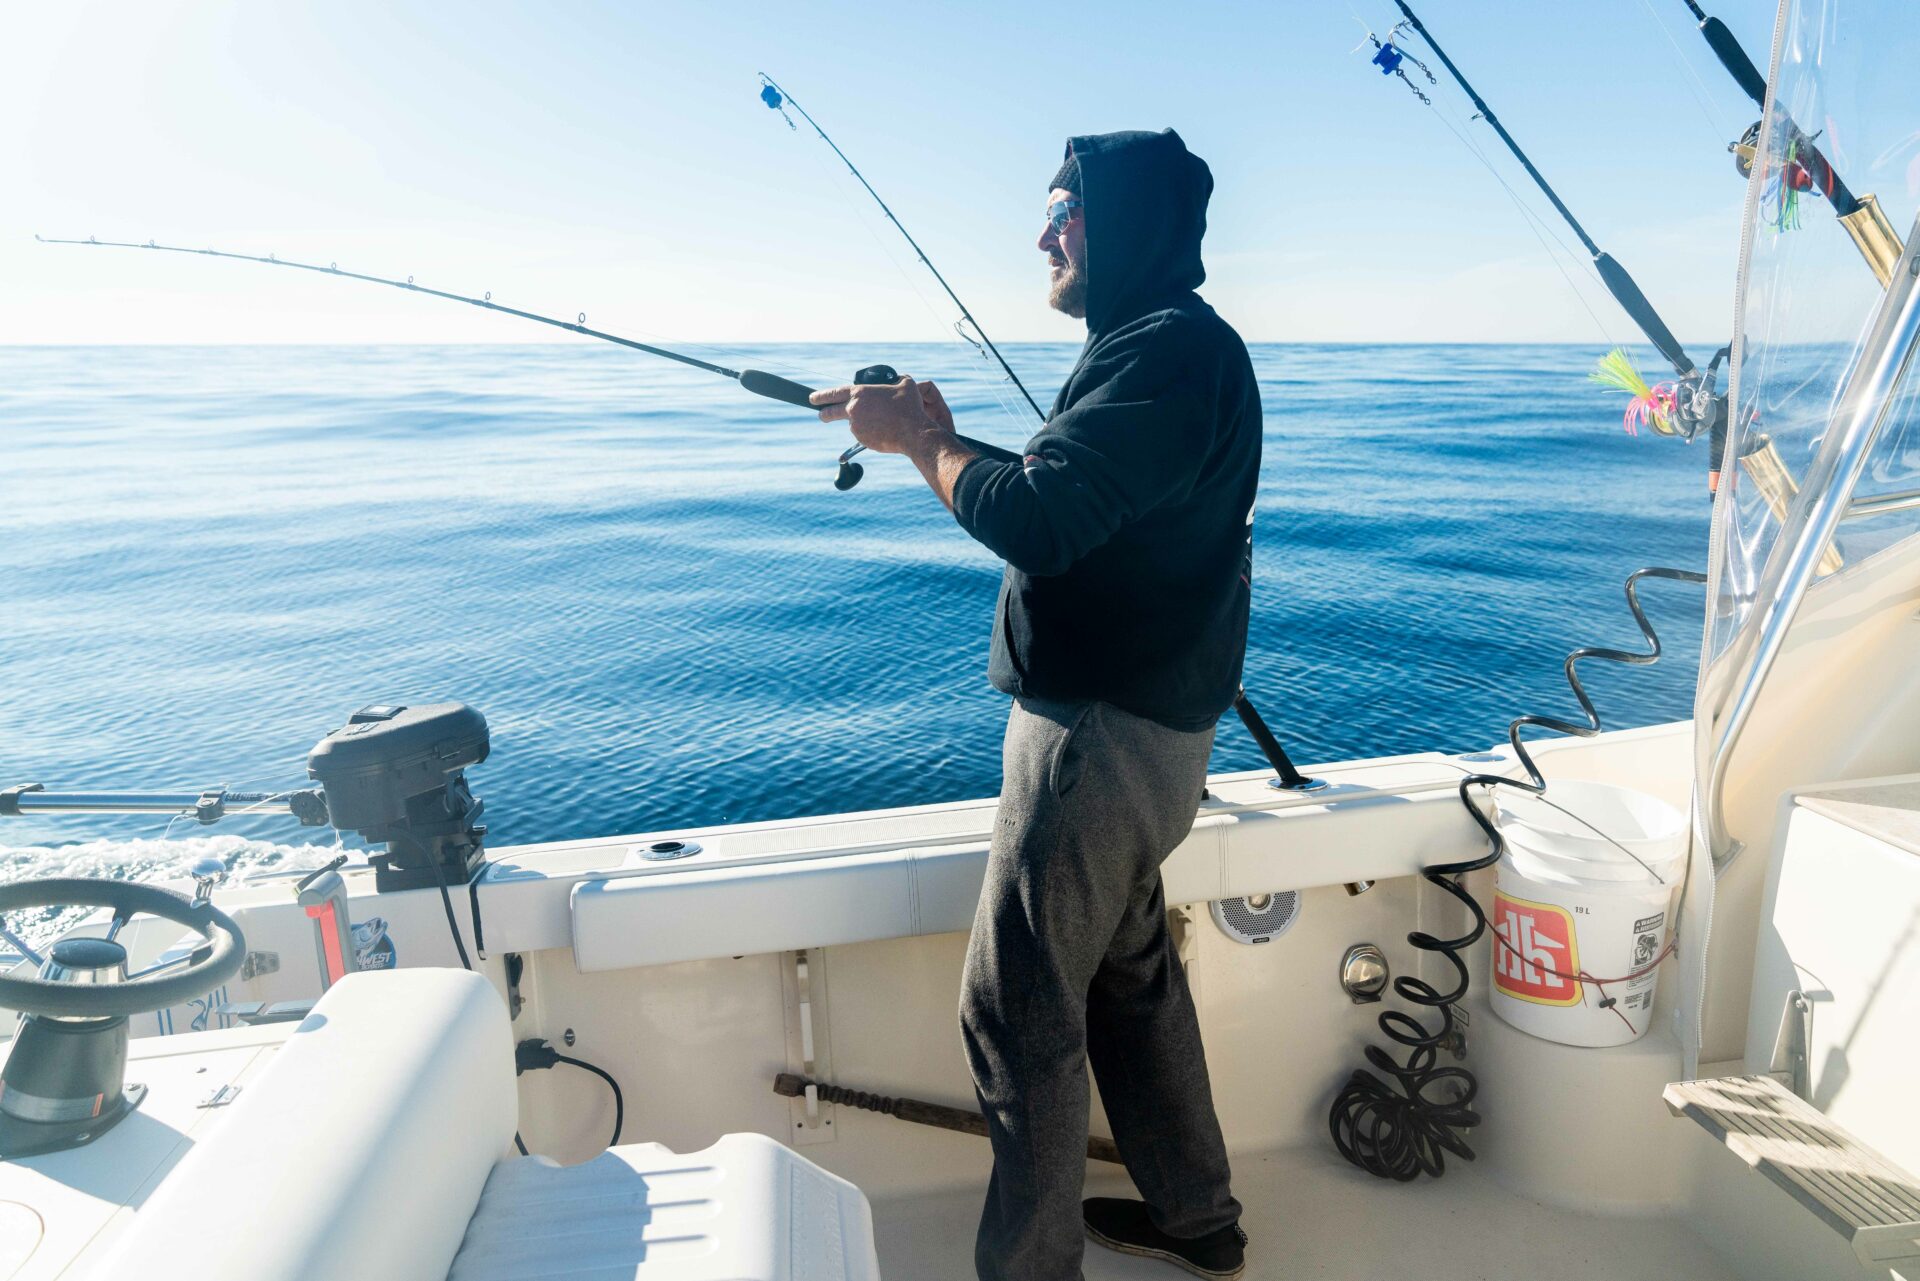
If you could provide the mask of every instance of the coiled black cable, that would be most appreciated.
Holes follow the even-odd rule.
[[[1452,1042],[1458,1021],[1453,1008],[1466,994],[1470,978],[1461,954],[1487,932],[1487,916],[1462,883],[1463,876],[1496,865],[1506,846],[1492,819],[1475,802],[1471,789],[1506,786],[1540,796],[1548,785],[1519,736],[1529,726],[1583,738],[1602,732],[1601,720],[1576,671],[1577,662],[1591,658],[1632,665],[1651,665],[1662,655],[1661,643],[1638,599],[1637,586],[1644,577],[1705,584],[1704,573],[1666,568],[1642,568],[1629,576],[1624,587],[1627,603],[1650,649],[1643,653],[1600,647],[1580,648],[1567,656],[1563,671],[1586,720],[1584,724],[1543,716],[1525,715],[1509,724],[1508,740],[1527,775],[1526,781],[1490,774],[1468,774],[1459,784],[1458,797],[1492,845],[1480,858],[1425,867],[1422,877],[1465,906],[1473,923],[1467,933],[1446,940],[1420,930],[1406,936],[1410,947],[1443,956],[1452,968],[1452,981],[1444,990],[1412,974],[1395,978],[1393,992],[1409,1004],[1440,1013],[1440,1025],[1433,1029],[1401,1010],[1384,1012],[1377,1021],[1384,1036],[1408,1050],[1404,1064],[1383,1047],[1369,1046],[1365,1056],[1375,1071],[1357,1068],[1333,1101],[1328,1122],[1334,1145],[1349,1162],[1375,1176],[1402,1182],[1443,1174],[1446,1153],[1471,1161],[1475,1156],[1464,1135],[1482,1119],[1470,1106],[1477,1093],[1477,1078],[1463,1066],[1437,1066],[1439,1052]]]

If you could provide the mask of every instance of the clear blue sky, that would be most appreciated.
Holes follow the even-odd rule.
[[[793,133],[755,97],[762,68],[796,94],[864,170],[997,338],[1075,340],[1079,326],[1047,311],[1036,235],[1044,190],[1066,134],[1173,125],[1213,166],[1217,185],[1207,246],[1209,299],[1253,340],[1602,340],[1601,333],[1493,177],[1405,87],[1368,67],[1356,13],[1384,32],[1395,10],[1379,0],[1273,0],[1269,3],[663,4],[343,2],[15,0],[0,55],[0,342],[547,341],[547,331],[426,299],[238,263],[35,245],[33,233],[202,244],[401,275],[639,334],[709,341],[939,339],[951,318],[926,279],[897,269],[907,256],[811,134]],[[1684,339],[1718,341],[1728,329],[1742,192],[1723,147],[1755,114],[1717,67],[1678,0],[1424,0],[1421,15],[1603,244],[1632,270]],[[1545,209],[1436,63],[1435,102],[1471,134],[1533,208]],[[1764,66],[1772,0],[1720,0],[1717,11]],[[1582,276],[1585,297],[1613,338],[1632,338],[1629,322]]]

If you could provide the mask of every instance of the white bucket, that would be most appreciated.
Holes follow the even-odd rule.
[[[1508,1023],[1535,1036],[1570,1045],[1596,1047],[1623,1044],[1640,1038],[1651,1025],[1658,966],[1674,924],[1670,915],[1688,844],[1687,817],[1658,798],[1626,788],[1590,782],[1551,782],[1544,797],[1495,788],[1495,824],[1507,846],[1497,866],[1492,929],[1493,1011]]]

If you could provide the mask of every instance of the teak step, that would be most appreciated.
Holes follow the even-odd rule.
[[[1754,1075],[1669,1083],[1662,1095],[1673,1114],[1688,1117],[1847,1238],[1864,1265],[1920,1257],[1920,1181],[1848,1133],[1771,1076]]]

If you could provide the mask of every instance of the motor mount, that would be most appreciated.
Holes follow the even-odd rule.
[[[308,774],[322,785],[332,826],[386,849],[370,856],[379,892],[467,883],[482,864],[485,828],[477,822],[484,804],[472,795],[463,770],[484,761],[490,752],[489,728],[481,712],[460,702],[417,705],[372,705],[351,714],[346,725],[323,738],[308,755]]]

